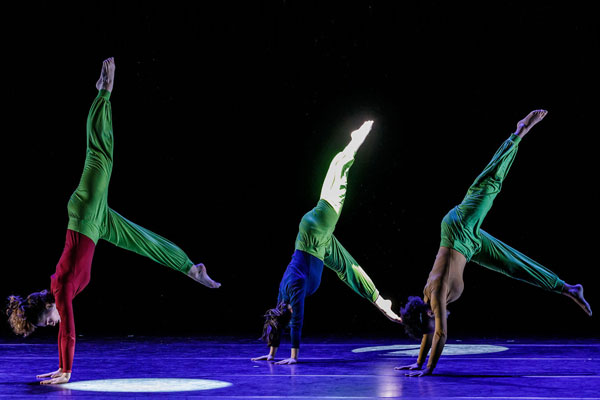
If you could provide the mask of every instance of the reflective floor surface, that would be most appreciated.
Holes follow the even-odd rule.
[[[269,362],[252,362],[249,358],[267,353],[265,345],[247,338],[223,337],[170,337],[166,338],[146,337],[130,338],[78,338],[73,375],[70,384],[57,386],[40,386],[35,374],[51,371],[57,367],[56,342],[44,339],[0,339],[0,397],[14,399],[46,398],[50,399],[75,398],[88,399],[121,398],[125,399],[156,398],[190,399],[197,398],[230,399],[346,399],[387,398],[419,399],[426,398],[447,399],[600,399],[600,340],[580,340],[536,339],[450,340],[433,377],[409,378],[393,367],[414,363],[418,349],[418,343],[398,339],[338,338],[307,339],[301,348],[300,363],[293,365],[275,365]],[[288,357],[289,345],[283,344],[278,355]]]

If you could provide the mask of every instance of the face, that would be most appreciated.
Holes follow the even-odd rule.
[[[46,310],[40,315],[37,326],[41,327],[48,326],[54,326],[60,322],[60,316],[56,308],[56,303],[48,304],[47,303]]]

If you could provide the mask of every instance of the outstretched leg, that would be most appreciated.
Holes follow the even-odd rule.
[[[346,193],[348,174],[350,168],[354,161],[354,156],[368,135],[373,125],[373,121],[366,121],[359,129],[351,133],[351,140],[344,150],[336,155],[331,163],[323,184],[320,198],[328,202],[334,209],[339,217],[342,208]]]
[[[472,261],[494,271],[501,273],[514,279],[522,281],[543,289],[568,296],[576,302],[588,315],[592,316],[592,311],[590,306],[583,296],[583,289],[582,285],[573,285],[566,283],[562,280],[553,272],[530,258],[504,243],[482,230],[480,231],[482,246],[479,252],[473,256]]]
[[[208,275],[206,271],[206,267],[202,264],[194,264],[188,257],[183,250],[170,241],[128,220],[109,208],[108,216],[106,221],[105,230],[101,238],[117,246],[147,257],[158,263],[166,266],[183,273],[200,283],[210,288],[219,288],[221,284],[212,280]]]
[[[89,111],[86,127],[87,137],[87,145],[85,162],[82,175],[78,186],[69,201],[68,208],[69,221],[68,228],[90,238],[96,243],[100,234],[100,230],[108,208],[107,204],[108,188],[113,166],[113,139],[112,116],[110,97],[113,86],[115,69],[114,59],[110,58],[103,62],[100,78],[97,84],[99,91]]]
[[[392,305],[391,301],[383,298],[380,294],[372,280],[359,264],[341,244],[333,234],[330,244],[325,254],[324,265],[335,272],[338,276],[340,280],[350,287],[355,293],[371,302],[389,319],[395,322],[401,322],[400,317],[392,311]]]
[[[304,215],[299,224],[299,231],[296,241],[296,249],[304,251],[323,259],[326,248],[329,244],[333,232],[339,218],[345,197],[349,169],[353,164],[355,154],[371,129],[373,121],[366,121],[360,128],[351,134],[352,139],[342,152],[338,153],[332,160],[324,181],[319,202],[316,207]]]
[[[461,213],[466,222],[477,230],[491,207],[495,198],[500,191],[503,182],[513,162],[517,152],[519,142],[532,127],[544,118],[547,113],[545,110],[535,110],[517,124],[517,129],[508,140],[506,140],[494,156],[491,161],[481,174],[477,177],[469,189],[463,201],[459,207]]]
[[[463,254],[469,260],[478,249],[479,245],[479,233],[480,227],[485,217],[491,208],[496,197],[500,191],[504,180],[515,158],[521,138],[536,124],[544,118],[548,111],[544,110],[535,110],[517,124],[517,129],[500,147],[482,173],[475,179],[461,203],[447,214],[442,222],[442,240],[440,246],[454,248]]]

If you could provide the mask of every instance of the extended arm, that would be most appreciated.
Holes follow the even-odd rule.
[[[299,348],[296,348],[292,347],[291,351],[290,358],[282,360],[278,362],[275,363],[281,365],[284,364],[294,364],[298,362]]]
[[[400,370],[421,370],[424,364],[432,344],[433,334],[425,334],[423,336],[418,357],[417,361],[412,364],[394,368]]]
[[[431,300],[431,307],[435,317],[435,329],[431,345],[431,354],[428,361],[426,369],[423,371],[423,375],[428,375],[432,373],[435,368],[444,348],[447,337],[447,321],[446,298],[435,293]]]
[[[265,360],[267,361],[271,361],[274,359],[278,349],[278,347],[273,346],[269,346],[269,353],[266,355],[253,358],[251,358],[251,361],[261,361]]]
[[[304,290],[298,290],[292,298],[291,301],[292,314],[290,324],[290,337],[292,346],[291,351],[290,358],[278,362],[277,364],[295,364],[298,360],[299,350],[301,338],[301,335],[303,324],[305,294]]]
[[[54,292],[57,309],[61,319],[60,321],[58,343],[59,353],[59,367],[57,371],[36,376],[39,378],[51,378],[40,382],[42,384],[56,384],[67,383],[71,376],[72,367],[76,340],[72,298],[73,289],[71,283],[65,283],[59,289]]]

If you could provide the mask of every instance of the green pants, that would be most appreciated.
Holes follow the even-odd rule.
[[[341,244],[333,234],[337,222],[339,218],[345,197],[347,186],[348,172],[354,161],[354,152],[347,149],[337,154],[331,163],[324,181],[320,199],[316,207],[304,215],[299,226],[299,231],[294,248],[307,252],[322,260],[325,266],[334,271],[342,281],[360,296],[372,302],[377,299],[379,293],[371,279],[350,254]]]
[[[520,140],[518,136],[513,134],[509,139],[505,141],[484,170],[473,182],[461,204],[452,209],[444,218],[441,225],[441,246],[457,250],[469,260],[495,271],[544,289],[560,293],[565,283],[558,276],[548,269],[480,229],[481,224],[490,209],[515,158]]]
[[[85,235],[96,243],[100,238],[117,246],[134,252],[147,257],[161,264],[187,274],[193,263],[181,249],[168,240],[124,218],[109,207],[107,202],[109,181],[111,176],[113,163],[113,141],[112,118],[110,100],[110,92],[101,89],[91,107],[87,122],[87,150],[83,173],[77,188],[70,198],[68,205],[68,213],[69,219],[68,228]]]

